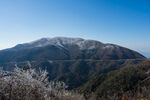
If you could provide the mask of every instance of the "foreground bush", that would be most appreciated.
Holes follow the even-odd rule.
[[[49,74],[45,71],[41,71],[40,69],[37,73],[34,69],[30,69],[24,70],[19,68],[15,68],[14,71],[10,72],[5,71],[1,70],[0,73],[0,100],[84,100],[82,96],[72,92],[65,90],[66,89],[66,85],[62,82],[49,82],[48,79],[47,74]]]

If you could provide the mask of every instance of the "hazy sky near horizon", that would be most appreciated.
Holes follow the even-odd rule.
[[[105,43],[112,43],[120,45],[140,52],[146,56],[150,56],[150,0],[0,0],[0,49],[8,48],[20,43],[28,42],[44,37],[53,37],[57,36],[72,37],[79,37],[87,39],[91,39],[98,40]]]

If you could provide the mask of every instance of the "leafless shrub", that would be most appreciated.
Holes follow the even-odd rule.
[[[24,70],[19,68],[15,68],[14,71],[10,72],[5,71],[1,70],[0,73],[0,100],[84,100],[83,96],[80,95],[76,93],[71,92],[66,90],[66,86],[65,83],[61,82],[49,82],[48,80],[47,73],[48,75],[47,71],[45,71],[39,70],[38,72],[34,69],[28,68],[30,69]]]

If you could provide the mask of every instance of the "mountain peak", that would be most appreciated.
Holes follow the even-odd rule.
[[[44,51],[42,52],[48,51],[46,52],[51,52],[51,55],[56,56],[58,51],[59,51],[58,56],[62,55],[61,54],[65,55],[60,57],[67,57],[64,59],[74,59],[78,58],[95,59],[130,59],[141,58],[145,58],[144,56],[134,51],[114,44],[105,44],[98,41],[92,40],[88,40],[80,38],[76,38],[60,37],[55,37],[53,38],[42,38],[38,40],[29,43],[21,44],[20,44],[14,47],[15,48],[8,49],[9,51],[13,50],[17,51],[24,50],[29,50],[29,52],[32,50],[37,52],[41,51],[40,52]],[[51,58],[50,56],[47,58]],[[60,59],[59,57],[56,59]],[[72,56],[67,56],[70,55]]]
[[[76,38],[64,37],[55,37],[53,38],[42,38],[38,40],[30,42],[30,43],[21,44],[16,46],[15,48],[18,47],[16,48],[20,47],[18,48],[25,47],[31,48],[38,47],[42,47],[46,46],[51,45],[57,46],[65,48],[65,45],[75,45],[79,47],[81,49],[93,49],[101,45],[102,43],[98,41],[92,40],[88,40],[80,38]]]

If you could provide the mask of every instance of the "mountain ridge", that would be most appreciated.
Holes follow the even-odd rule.
[[[128,65],[136,64],[142,62],[146,59],[144,56],[137,52],[114,44],[105,44],[101,42],[92,40],[86,40],[79,38],[68,38],[56,37],[58,38],[46,39],[45,38],[29,43],[21,44],[14,47],[15,48],[10,48],[6,50],[1,50],[0,53],[0,66],[1,66],[7,70],[12,69],[16,63],[19,66],[24,66],[24,62],[28,61],[31,62],[32,67],[37,68],[46,69],[49,73],[50,80],[57,80],[65,82],[69,87],[70,89],[75,88],[83,84],[93,77],[93,76],[98,75],[102,73],[106,73],[110,71],[119,69]],[[71,80],[74,79],[76,80]]]
[[[137,97],[141,96],[141,98],[149,98],[150,84],[149,86],[150,80],[150,60],[147,60],[143,62],[142,63],[129,66],[127,66],[118,70],[113,71],[103,74],[98,75],[93,78],[83,85],[77,89],[80,93],[84,93],[84,94],[88,99],[86,100],[97,100],[102,99],[106,100],[111,98],[117,98],[117,97],[121,98],[123,93],[125,95],[128,97],[128,100],[131,100],[131,98],[136,98],[134,99],[133,100],[137,99]],[[90,99],[90,98],[94,98],[95,99]],[[113,99],[115,100],[117,99]]]
[[[29,49],[39,48],[39,49],[43,47],[50,46],[57,47],[55,48],[62,49],[66,49],[64,50],[69,51],[70,47],[71,49],[73,48],[77,48],[79,52],[80,51],[88,50],[91,51],[97,49],[101,50],[102,52],[106,51],[110,50],[108,51],[113,51],[115,49],[117,51],[121,51],[121,49],[128,51],[135,53],[138,53],[141,57],[143,56],[144,58],[144,56],[135,51],[118,45],[107,43],[103,43],[96,40],[89,40],[88,38],[88,40],[80,38],[76,38],[62,37],[56,37],[52,38],[42,38],[38,40],[27,43],[21,44],[19,44],[14,47],[2,50],[0,50],[1,51],[9,51],[14,50]]]
[[[48,43],[44,45],[43,46],[52,45],[56,44],[59,45],[61,44],[59,43],[61,39],[63,41],[68,39],[69,40],[75,40],[77,43],[77,41],[80,42],[78,41],[85,42],[93,42],[93,41],[98,43],[101,44],[105,44],[107,49],[108,47],[109,49],[109,45],[111,47],[115,46],[119,46],[125,48],[127,48],[116,44],[108,43],[103,43],[97,40],[89,39],[85,39],[77,37],[74,38],[70,37],[55,37],[51,38],[47,37],[43,37],[45,38],[41,38],[30,42],[19,44],[15,45],[17,46],[11,47],[12,48],[18,48],[16,47],[20,48],[19,47],[24,45],[25,46],[34,44],[38,42],[41,42],[46,41],[44,42],[48,41],[46,42],[51,42],[53,43]],[[65,44],[70,44],[73,42],[69,41],[67,41],[69,42]],[[41,46],[43,45],[40,45],[38,46],[35,47],[43,47]],[[5,49],[4,49],[0,50],[0,51],[5,50]],[[11,49],[9,48],[5,48],[7,49]],[[133,50],[131,51],[136,51],[134,50]]]

